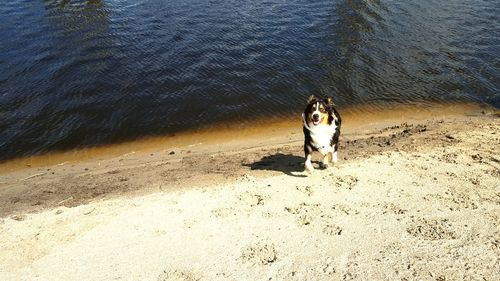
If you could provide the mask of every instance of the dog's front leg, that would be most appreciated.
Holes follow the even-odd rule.
[[[338,144],[335,144],[333,148],[333,152],[331,154],[331,161],[332,163],[336,163],[338,162],[337,153]]]
[[[305,171],[311,174],[314,169],[313,165],[312,164],[312,155],[313,149],[308,145],[307,140],[304,144],[304,148],[305,158],[306,158],[304,166],[305,166]]]
[[[311,137],[309,129],[306,126],[304,120],[304,125],[303,130],[305,139],[304,142],[304,150],[305,158],[306,158],[304,166],[305,166],[305,172],[312,173],[314,169],[313,165],[312,164],[312,154],[314,149],[311,145],[312,140]]]
[[[330,161],[330,157],[331,153],[327,152],[329,153],[326,153],[323,157],[322,168],[327,169],[329,166]]]
[[[310,153],[306,153],[305,170],[306,172],[311,173],[314,171],[314,168],[312,164],[312,154]]]

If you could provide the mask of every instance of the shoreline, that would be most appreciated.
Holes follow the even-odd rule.
[[[118,156],[90,152],[86,150],[79,152],[84,155],[89,154],[87,159],[61,162],[57,156],[45,165],[36,166],[41,162],[31,162],[32,167],[26,167],[24,162],[32,159],[22,159],[20,168],[1,173],[0,186],[0,217],[15,216],[61,206],[73,207],[97,200],[140,195],[173,190],[183,190],[191,186],[215,186],[229,182],[250,171],[266,174],[266,168],[276,162],[290,166],[278,168],[291,176],[290,172],[299,173],[303,171],[303,135],[300,120],[285,120],[272,126],[254,127],[236,135],[233,129],[208,131],[203,134],[189,134],[175,138],[175,146],[161,138],[139,142],[136,151],[129,147],[126,151],[120,146]],[[412,107],[413,116],[407,116],[408,107],[397,110],[366,114],[364,119],[349,120],[348,113],[343,122],[339,154],[340,163],[353,161],[360,157],[370,157],[373,153],[402,149],[394,145],[398,142],[403,146],[415,147],[407,138],[418,132],[418,126],[432,125],[441,128],[447,126],[440,123],[444,120],[451,122],[450,129],[461,126],[455,122],[460,119],[464,122],[471,118],[494,118],[499,111],[474,104],[461,104],[460,106],[434,107],[417,111]],[[382,131],[403,130],[407,132],[389,136]],[[431,148],[444,140],[435,135],[436,140],[431,141]],[[51,157],[46,155],[36,159],[41,161]]]
[[[256,119],[252,122],[245,122],[243,126],[239,124],[234,125],[228,124],[212,124],[198,130],[188,130],[176,133],[172,136],[145,137],[136,140],[100,145],[92,147],[58,151],[50,151],[45,153],[0,161],[0,175],[19,171],[46,167],[56,165],[76,164],[91,161],[99,161],[136,153],[141,154],[153,153],[158,151],[193,150],[192,147],[206,146],[200,150],[209,151],[215,151],[217,145],[222,144],[230,149],[241,148],[241,144],[234,144],[247,139],[250,146],[260,145],[254,141],[263,135],[271,135],[274,139],[280,138],[279,134],[286,134],[292,131],[302,134],[301,127],[300,112],[296,116],[274,118],[264,118]],[[343,122],[343,135],[371,129],[377,126],[406,120],[411,121],[457,115],[472,114],[487,110],[493,110],[490,106],[467,102],[446,104],[436,103],[421,105],[394,105],[388,104],[382,109],[371,106],[357,106],[349,107],[341,111]]]
[[[228,146],[208,148],[202,145],[169,153],[139,153],[102,160],[47,167],[42,170],[18,170],[1,177],[8,183],[0,189],[0,280],[108,280],[119,279],[142,280],[317,280],[407,280],[418,279],[453,280],[498,280],[500,261],[500,215],[500,161],[497,150],[500,139],[500,111],[493,109],[484,109],[464,114],[429,116],[425,118],[372,122],[343,134],[337,165],[326,170],[316,169],[312,175],[303,174],[302,136],[299,128],[284,134],[279,131],[255,142],[255,146],[236,142]]]

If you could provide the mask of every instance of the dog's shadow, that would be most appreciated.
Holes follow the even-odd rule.
[[[288,175],[296,177],[307,177],[304,173],[304,158],[290,154],[277,153],[273,155],[265,156],[258,161],[251,163],[242,165],[249,167],[252,170],[262,170],[277,171],[282,172]]]

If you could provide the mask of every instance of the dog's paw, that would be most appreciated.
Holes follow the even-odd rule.
[[[314,170],[314,168],[311,162],[306,162],[304,166],[305,166],[305,171],[303,172],[311,174]]]
[[[338,162],[337,152],[334,152],[331,157],[331,162],[335,164],[336,163]]]
[[[329,168],[329,164],[327,163],[320,163],[320,168],[323,169],[328,169]]]

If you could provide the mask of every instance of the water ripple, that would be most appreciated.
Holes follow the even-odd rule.
[[[257,116],[287,116],[302,110],[304,100],[311,94],[332,95],[341,108],[360,104],[382,109],[387,103],[426,104],[434,102],[478,101],[500,107],[500,59],[500,2],[481,0],[436,1],[322,0],[262,0],[252,1],[220,0],[184,1],[138,0],[113,1],[93,0],[50,0],[38,1],[18,0],[7,2],[0,6],[3,21],[0,31],[0,160],[55,149],[64,149],[132,139],[148,135],[171,134],[181,130],[208,127],[214,123],[225,122],[245,124]]]

